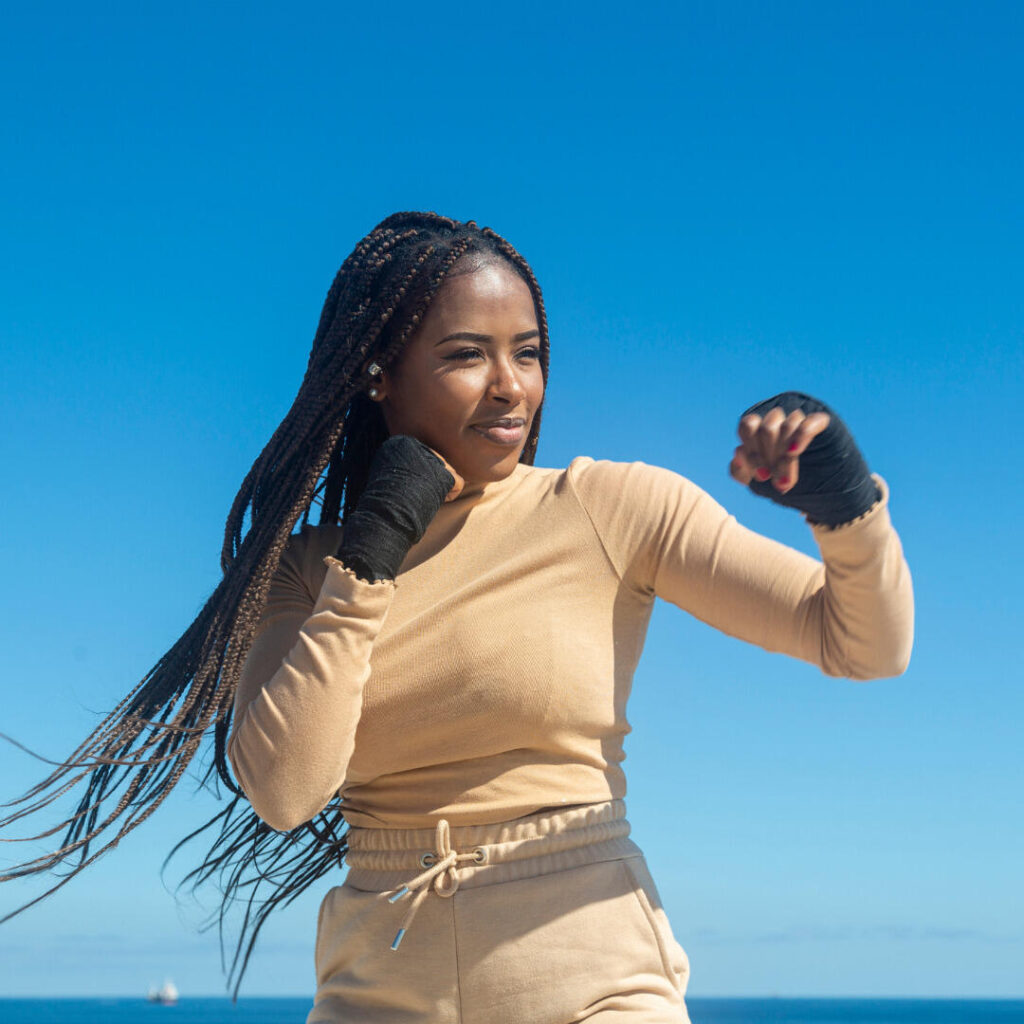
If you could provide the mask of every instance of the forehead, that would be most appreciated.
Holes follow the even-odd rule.
[[[454,320],[466,321],[493,318],[513,319],[527,322],[527,326],[537,326],[536,313],[530,288],[524,280],[503,262],[489,262],[470,272],[456,274],[447,278],[434,297],[424,319],[424,329],[436,324],[447,324]]]

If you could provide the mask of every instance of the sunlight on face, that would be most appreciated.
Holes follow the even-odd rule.
[[[507,478],[517,464],[544,393],[539,347],[540,334],[532,296],[528,284],[503,262],[495,260],[467,273],[450,276],[438,291],[418,329],[395,364],[385,373],[380,389],[383,412],[390,434],[412,434],[442,454],[469,485]]]

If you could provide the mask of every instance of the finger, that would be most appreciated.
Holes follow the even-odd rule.
[[[459,496],[465,485],[465,481],[461,476],[445,458],[442,454],[432,447],[428,446],[431,450],[443,464],[446,470],[450,473],[454,480],[454,484],[444,498],[445,503],[452,501]]]
[[[733,457],[729,465],[729,471],[731,476],[740,483],[745,486],[749,484],[754,477],[754,468],[750,463],[746,456],[744,445],[736,446]]]
[[[758,449],[767,467],[774,473],[775,466],[778,456],[779,437],[786,415],[780,407],[776,406],[767,412],[758,431],[757,440]]]
[[[765,480],[769,478],[770,471],[760,449],[760,429],[762,422],[762,418],[755,414],[749,414],[741,418],[738,428],[738,433],[743,443],[744,457],[752,472],[758,479]]]
[[[801,409],[795,409],[786,416],[780,428],[778,439],[778,448],[775,459],[779,459],[790,453],[790,447],[793,437],[806,418],[806,414]]]
[[[798,478],[798,456],[791,453],[793,438],[806,418],[806,414],[797,408],[787,415],[780,428],[776,446],[772,477],[774,486],[781,494],[791,490]]]
[[[738,427],[738,433],[741,440],[746,444],[752,440],[756,435],[761,423],[761,417],[755,414],[748,414],[740,419]]]
[[[789,439],[786,448],[787,454],[799,457],[813,440],[826,429],[830,421],[830,417],[827,413],[815,412],[807,416],[799,425]]]
[[[831,418],[827,413],[817,412],[809,415],[799,424],[786,445],[786,455],[779,461],[773,485],[782,493],[791,490],[799,480],[799,458],[814,438],[827,428]]]
[[[785,493],[792,489],[795,485],[799,478],[799,459],[794,456],[783,456],[776,464],[772,479],[773,485],[779,493]]]

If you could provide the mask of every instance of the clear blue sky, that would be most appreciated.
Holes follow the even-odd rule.
[[[1024,501],[1016,431],[1024,365],[1023,10],[1017,3],[387,4],[38,4],[9,8],[0,37],[0,220],[0,402],[3,730],[51,759],[63,757],[180,635],[216,584],[223,523],[240,481],[294,399],[329,281],[358,238],[395,209],[432,209],[495,227],[531,261],[546,294],[553,362],[538,463],[561,466],[578,454],[661,463],[694,479],[751,527],[813,554],[813,539],[799,516],[755,499],[726,476],[736,418],[749,403],[792,387],[832,403],[892,489],[891,510],[916,581],[918,628],[912,667],[899,679],[858,685],[725,638],[668,606],[655,612],[630,707],[627,807],[678,936],[692,957],[694,995],[795,994],[1024,995],[1024,857],[1019,515]],[[186,781],[155,817],[60,895],[0,928],[0,994],[137,993],[169,973],[185,994],[223,992],[216,935],[195,932],[200,910],[176,905],[157,877],[165,850],[215,809]],[[315,912],[326,881],[268,925],[242,994],[312,994]],[[2,800],[37,782],[44,766],[0,743]],[[3,885],[0,907],[8,909],[34,889]]]

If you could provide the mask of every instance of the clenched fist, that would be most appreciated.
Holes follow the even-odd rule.
[[[736,447],[729,469],[733,478],[753,491],[778,503],[804,512],[809,521],[833,526],[852,520],[867,511],[880,497],[879,491],[852,436],[840,418],[820,400],[798,392],[786,392],[752,406],[740,418],[738,429],[741,444]]]

